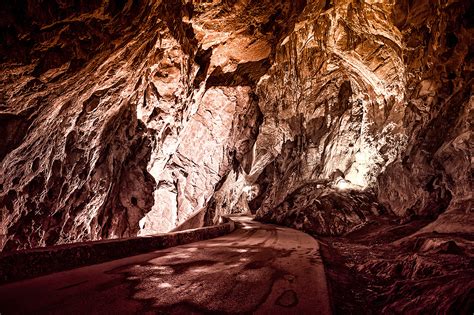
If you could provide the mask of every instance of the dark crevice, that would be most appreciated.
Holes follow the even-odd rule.
[[[234,72],[223,72],[221,67],[217,67],[209,76],[207,80],[206,87],[207,89],[214,86],[255,86],[260,78],[266,73],[271,66],[269,59],[265,59],[261,61],[250,62],[239,64]]]

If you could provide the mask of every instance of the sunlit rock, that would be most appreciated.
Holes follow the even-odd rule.
[[[233,213],[255,213],[256,219],[304,230],[314,236],[342,237],[335,250],[357,253],[369,241],[378,257],[351,264],[361,273],[388,283],[409,278],[425,280],[423,273],[443,275],[455,282],[456,276],[441,261],[452,263],[452,270],[461,270],[470,252],[465,249],[474,230],[472,165],[473,161],[473,4],[469,1],[355,1],[269,1],[228,0],[216,1],[74,1],[2,1],[0,28],[0,247],[4,252],[65,243],[153,234],[220,223],[222,215]],[[396,299],[383,305],[416,312],[417,306]],[[441,309],[449,311],[456,302],[446,299]],[[439,292],[449,292],[453,283],[440,287]],[[380,258],[394,250],[388,262]],[[435,296],[423,286],[425,297]],[[437,255],[455,255],[442,260]]]

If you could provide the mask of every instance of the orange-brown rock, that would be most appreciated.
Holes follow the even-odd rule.
[[[442,286],[437,292],[420,285],[424,297],[450,291],[457,279],[469,287],[473,282],[456,278],[463,267],[472,276],[472,266],[465,263],[473,253],[460,247],[471,245],[474,223],[472,210],[473,172],[473,95],[474,7],[471,0],[423,0],[259,1],[237,0],[192,1],[186,0],[120,0],[66,1],[13,0],[0,3],[0,249],[7,251],[73,242],[153,234],[217,223],[222,214],[252,212],[261,220],[295,227],[317,236],[354,236],[331,249],[341,255],[341,264],[355,269],[348,248],[360,249],[368,226],[387,219],[391,222],[378,232],[384,243],[373,250],[380,258],[362,260],[356,270],[381,281],[432,281]],[[383,306],[418,311],[416,305],[403,304],[397,295]],[[440,252],[453,267],[431,265]],[[452,281],[447,287],[432,279],[441,273]],[[441,310],[450,311],[458,304],[447,298]],[[391,248],[394,252],[388,262],[381,259]],[[393,238],[392,231],[400,231],[402,237]],[[466,293],[456,287],[458,297]]]

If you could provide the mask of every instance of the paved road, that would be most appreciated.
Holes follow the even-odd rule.
[[[32,313],[37,314],[51,313],[56,314],[127,314],[131,313],[150,314],[202,314],[245,313],[268,314],[330,314],[330,308],[325,276],[317,242],[307,234],[291,229],[258,223],[244,217],[238,219],[241,226],[234,232],[226,236],[123,259],[0,286],[0,314]]]

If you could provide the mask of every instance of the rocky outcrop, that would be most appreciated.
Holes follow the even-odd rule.
[[[168,81],[161,85],[170,91],[170,97],[162,116],[152,116],[158,108],[162,108],[163,100],[158,97],[147,103],[148,126],[157,134],[149,167],[149,171],[157,181],[154,206],[140,222],[140,235],[169,231],[191,219],[199,225],[216,224],[220,215],[232,213],[232,206],[224,211],[212,211],[207,207],[216,199],[213,195],[215,190],[228,178],[230,173],[239,174],[239,166],[251,152],[261,123],[261,116],[257,98],[254,91],[260,77],[268,70],[273,49],[273,44],[277,39],[276,34],[255,26],[271,21],[272,14],[278,13],[282,17],[290,17],[299,12],[299,4],[278,5],[268,1],[252,4],[242,1],[209,3],[194,3],[192,19],[188,21],[198,45],[193,58],[195,68],[191,75],[175,70],[175,83]],[[176,102],[174,86],[183,80],[191,80],[186,97]],[[226,204],[225,200],[220,200],[220,207]],[[182,115],[183,119],[176,119],[175,115]],[[168,112],[177,113],[170,116]]]
[[[3,138],[0,142],[1,172],[0,176],[1,246],[5,251],[63,243],[166,232],[183,223],[205,207],[215,188],[252,148],[261,119],[254,87],[269,67],[274,43],[279,37],[272,24],[275,16],[286,21],[301,11],[302,3],[280,5],[269,1],[256,4],[232,1],[209,3],[174,1],[97,1],[84,4],[68,4],[61,2],[18,1],[2,4],[1,44],[2,70],[0,116]],[[205,220],[215,224],[220,213]]]
[[[217,223],[223,214],[253,212],[257,219],[298,228],[317,236],[346,236],[330,242],[343,270],[351,269],[374,281],[372,289],[383,298],[379,305],[376,299],[368,301],[378,311],[393,309],[419,311],[418,305],[403,302],[413,286],[425,298],[456,292],[442,302],[441,311],[462,310],[473,283],[462,274],[473,254],[469,250],[474,224],[472,212],[473,171],[473,87],[474,5],[468,0],[325,1],[311,0],[285,1],[216,0],[212,1],[169,0],[165,1],[129,0],[58,1],[13,0],[0,3],[0,190],[0,247],[4,252],[55,244],[153,234]],[[368,227],[381,223],[369,246],[364,238],[373,234]]]
[[[349,233],[342,237],[323,238],[323,258],[326,268],[336,314],[359,313],[375,314],[386,313],[430,313],[463,314],[472,312],[474,280],[472,276],[474,272],[472,264],[472,235],[459,233],[422,233],[413,238],[412,234],[427,224],[428,220],[415,220],[401,224],[398,220],[379,217],[355,231]]]
[[[357,191],[342,192],[334,189],[321,188],[321,184],[307,184],[288,195],[282,203],[264,214],[260,214],[259,219],[302,230],[310,234],[321,236],[327,236],[332,235],[337,236],[346,233],[379,215],[386,214],[386,210],[376,202],[376,199],[373,193],[367,192],[362,193]]]
[[[151,154],[150,141],[145,125],[137,119],[136,113],[139,96],[134,87],[140,79],[140,73],[134,69],[144,67],[155,43],[147,34],[154,31],[151,21],[147,24],[150,29],[138,30],[135,25],[142,19],[153,19],[145,14],[152,6],[131,5],[94,2],[78,8],[59,2],[52,2],[43,7],[40,2],[27,1],[2,4],[2,15],[7,17],[2,23],[2,76],[1,87],[3,97],[1,107],[4,131],[8,135],[2,145],[0,193],[2,248],[9,250],[85,240],[129,236],[138,232],[138,221],[152,204],[153,179],[145,170]]]
[[[301,228],[316,234],[340,235],[383,213],[409,220],[419,216],[437,220],[423,230],[471,232],[472,195],[472,127],[472,5],[467,1],[446,1],[431,5],[429,1],[247,1],[94,1],[79,5],[20,0],[1,5],[2,17],[1,69],[0,130],[7,135],[0,140],[0,193],[2,248],[8,250],[93,239],[111,238],[167,232],[189,221],[196,226],[216,223],[220,215],[236,212],[253,212],[261,219]]]
[[[443,213],[438,220],[437,229],[441,232],[453,232],[458,231],[473,232],[472,201],[473,180],[472,175],[473,137],[472,132],[473,96],[473,71],[472,64],[473,30],[472,5],[459,1],[443,5],[443,10],[420,3],[404,13],[405,19],[400,25],[407,43],[406,62],[409,75],[407,82],[410,92],[407,102],[408,111],[403,121],[410,131],[407,150],[387,170],[379,179],[379,199],[399,215],[418,215],[435,217]],[[410,17],[422,15],[427,17],[424,21]]]
[[[467,14],[473,10],[468,3],[460,1],[432,6],[427,2],[419,1],[412,3],[399,2],[391,4],[343,1],[328,6],[308,5],[290,34],[282,40],[276,51],[276,62],[258,86],[264,120],[256,145],[256,161],[248,182],[258,184],[261,190],[255,207],[259,208],[258,217],[277,222],[293,220],[284,216],[301,207],[301,203],[284,212],[278,210],[295,197],[288,194],[309,182],[345,189],[347,199],[357,190],[363,196],[374,187],[379,202],[390,212],[402,217],[425,216],[433,219],[442,213],[437,222],[426,228],[431,230],[472,232],[472,221],[472,137],[471,117],[472,113],[472,18]],[[344,209],[364,207],[364,203],[355,200]],[[310,217],[316,212],[310,207],[305,209]],[[309,195],[304,192],[301,198]]]
[[[397,156],[404,148],[407,138],[401,119],[404,110],[405,82],[405,71],[401,35],[398,29],[383,17],[391,11],[390,5],[345,1],[336,4],[312,2],[306,8],[289,34],[282,38],[276,49],[275,63],[257,88],[264,120],[256,145],[255,166],[252,170],[250,181],[261,183],[271,175],[272,179],[260,193],[265,195],[258,215],[262,215],[284,201],[288,194],[307,182],[330,183],[335,187],[339,180],[358,191],[373,186],[377,177]]]

